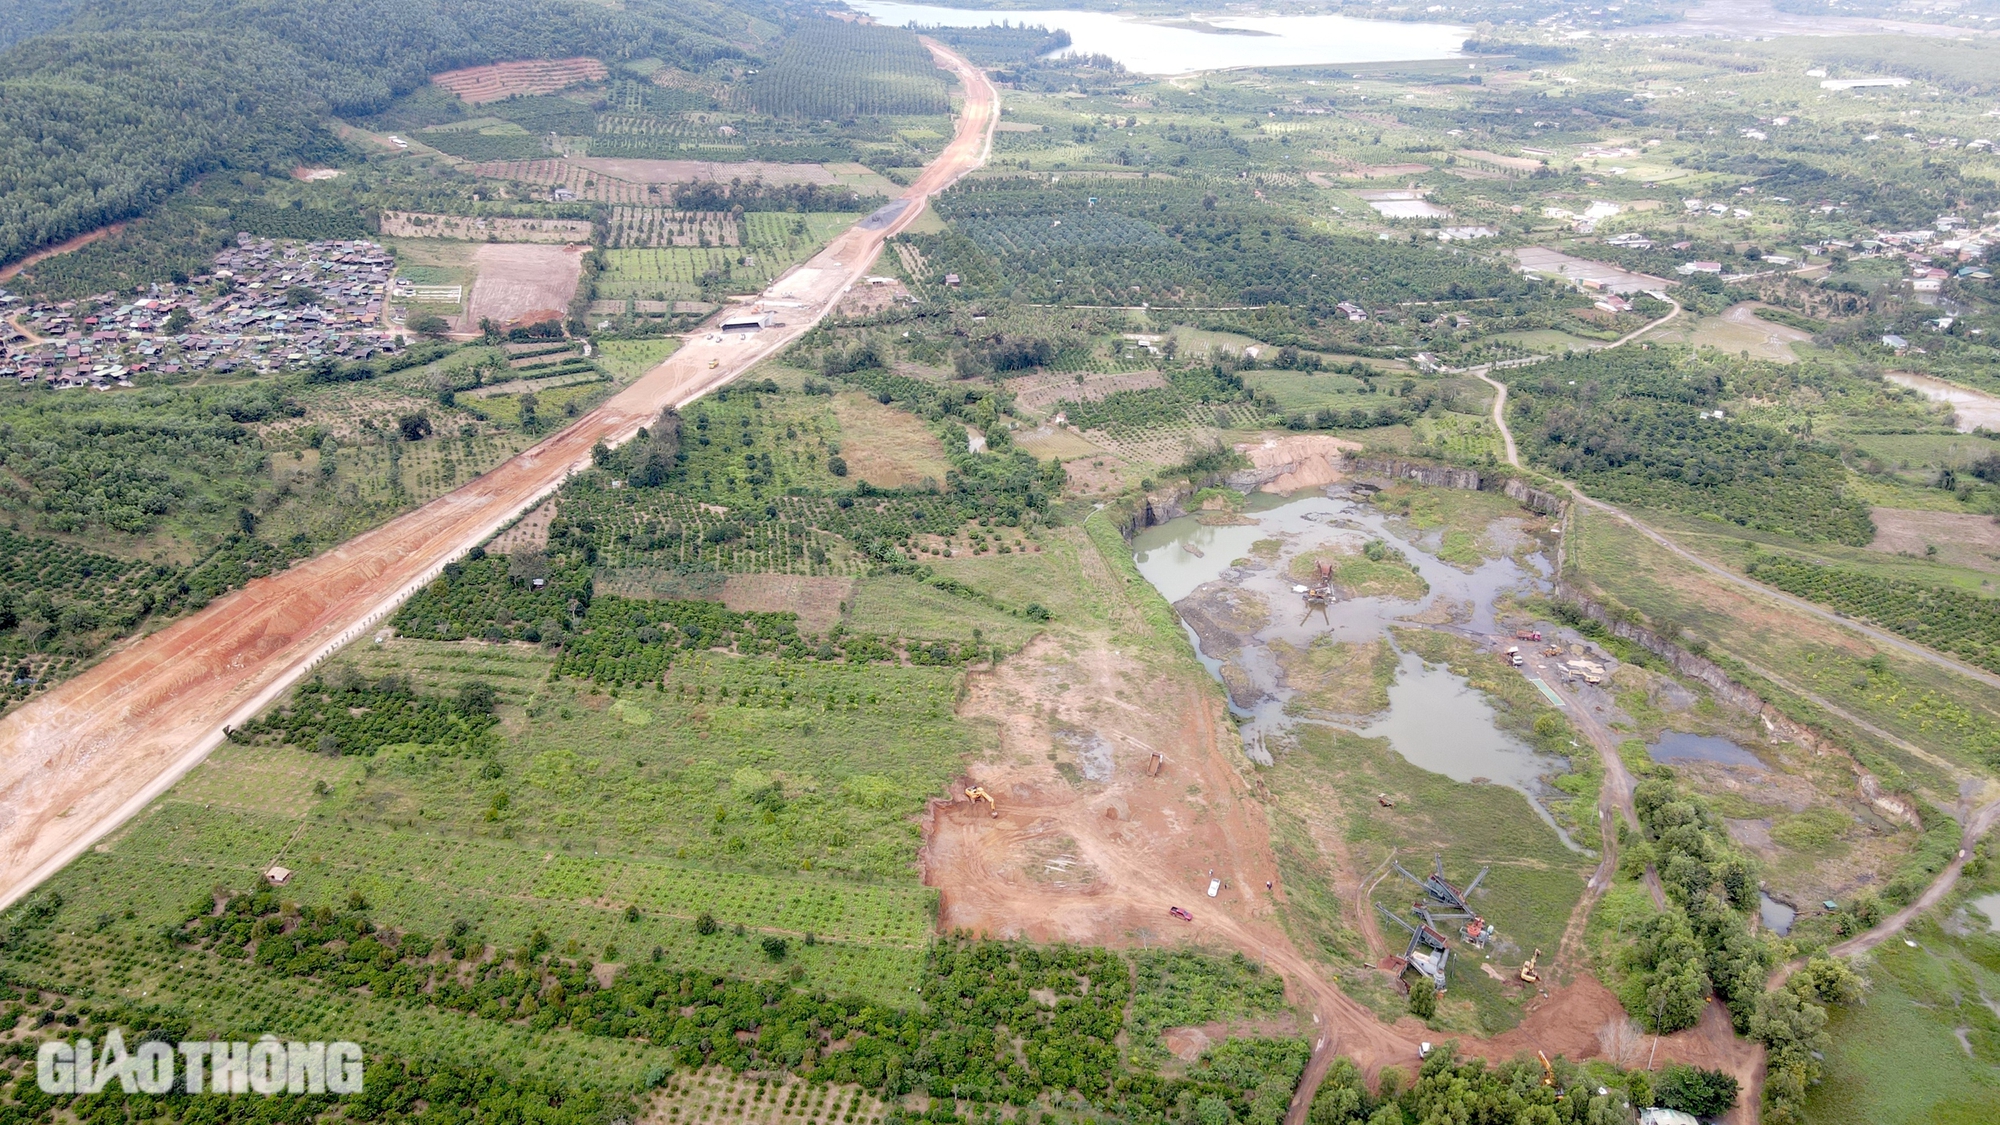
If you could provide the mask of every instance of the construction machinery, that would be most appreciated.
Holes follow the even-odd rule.
[[[997,805],[989,792],[983,786],[975,785],[964,789],[964,796],[975,805],[982,800],[989,806],[990,816],[997,818]]]
[[[1521,640],[1538,642],[1543,640],[1543,634],[1537,630],[1520,630],[1515,633],[1515,638]]]
[[[1537,1055],[1544,1069],[1544,1077],[1541,1084],[1544,1088],[1555,1089],[1556,1082],[1552,1064],[1544,1051],[1538,1050]],[[1555,1101],[1562,1101],[1564,1096],[1562,1091],[1556,1091]]]
[[[1317,562],[1314,585],[1301,590],[1306,609],[1305,616],[1301,618],[1301,625],[1316,611],[1322,615],[1322,619],[1331,627],[1328,607],[1335,599],[1333,591],[1333,565],[1327,562]]]
[[[1148,777],[1157,777],[1164,766],[1165,760],[1164,754],[1154,749],[1150,754],[1146,771]]]
[[[1438,929],[1439,923],[1460,920],[1464,922],[1459,931],[1461,937],[1475,947],[1484,948],[1491,942],[1495,929],[1471,908],[1468,898],[1491,869],[1485,868],[1462,890],[1444,877],[1441,856],[1434,856],[1434,872],[1422,881],[1395,862],[1396,870],[1423,890],[1435,903],[1451,909],[1443,911],[1419,901],[1413,909],[1427,926]]]
[[[1525,983],[1536,984],[1540,982],[1540,978],[1536,968],[1541,951],[1537,948],[1529,959],[1521,965],[1518,975],[1520,980]]]
[[[1434,856],[1434,873],[1423,879],[1419,879],[1402,867],[1399,862],[1392,862],[1398,872],[1417,885],[1438,902],[1469,914],[1473,913],[1468,898],[1490,871],[1490,867],[1483,868],[1467,886],[1462,890],[1447,880],[1443,872],[1441,854]]]
[[[1413,904],[1413,913],[1434,930],[1443,934],[1451,921],[1464,920],[1464,924],[1459,927],[1459,936],[1473,947],[1485,948],[1496,934],[1496,929],[1481,916],[1464,912],[1441,911],[1422,901]]]
[[[1378,910],[1410,933],[1410,939],[1401,961],[1430,980],[1436,992],[1443,993],[1446,989],[1446,971],[1450,953],[1445,937],[1426,921],[1414,926],[1395,913],[1377,903]]]

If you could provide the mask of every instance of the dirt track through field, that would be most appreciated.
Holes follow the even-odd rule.
[[[925,200],[986,160],[998,111],[998,91],[970,62],[932,43],[939,65],[956,71],[968,93],[955,138],[902,197],[908,204],[890,220],[864,220],[770,289],[773,299],[783,293],[782,325],[756,333],[702,334],[608,402],[551,438],[453,492],[278,575],[257,580],[153,635],[124,645],[90,669],[0,719],[0,908],[10,905],[168,789],[223,739],[225,728],[245,723],[330,653],[372,628],[450,562],[556,490],[570,474],[588,465],[594,443],[626,441],[668,406],[681,405],[736,377],[808,329],[872,263],[883,242],[921,214]]]

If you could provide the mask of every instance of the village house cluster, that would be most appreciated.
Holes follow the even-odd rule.
[[[369,241],[280,242],[239,234],[235,246],[217,254],[213,271],[179,284],[153,284],[144,296],[111,293],[84,300],[28,304],[0,289],[0,337],[5,337],[0,376],[56,388],[130,386],[132,375],[150,371],[165,375],[205,371],[266,371],[311,366],[331,360],[352,362],[394,352],[403,346],[403,331],[381,322],[394,263],[386,248]]]

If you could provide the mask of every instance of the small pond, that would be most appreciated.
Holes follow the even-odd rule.
[[[1654,761],[1666,764],[1705,762],[1741,766],[1762,770],[1766,768],[1756,755],[1738,744],[1724,738],[1669,731],[1663,733],[1658,741],[1646,747],[1648,754]]]
[[[1988,928],[1991,932],[2000,933],[2000,891],[1971,900],[1970,904],[1973,909],[1983,914],[1988,919]]]
[[[1793,908],[1760,892],[1760,915],[1764,928],[1781,937],[1788,935],[1797,913]]]

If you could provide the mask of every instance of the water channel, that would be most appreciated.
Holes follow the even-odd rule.
[[[1179,74],[1243,67],[1323,65],[1457,58],[1470,30],[1455,25],[1360,19],[1335,15],[1205,15],[1162,16],[1068,10],[986,10],[888,2],[884,0],[850,0],[850,6],[890,26],[976,27],[1005,22],[1068,31],[1072,40],[1068,53],[1107,55],[1134,72],[1154,75]]]
[[[1292,743],[1299,724],[1328,726],[1387,741],[1407,762],[1461,782],[1485,782],[1519,790],[1568,847],[1580,851],[1543,807],[1544,777],[1565,770],[1562,759],[1541,754],[1498,727],[1492,707],[1463,677],[1402,651],[1396,678],[1388,690],[1389,707],[1376,715],[1331,714],[1298,699],[1271,647],[1279,643],[1301,651],[1323,636],[1338,642],[1371,643],[1418,616],[1456,632],[1494,633],[1494,601],[1502,592],[1546,588],[1547,574],[1525,571],[1511,558],[1490,559],[1469,572],[1443,563],[1421,548],[1431,536],[1409,534],[1358,495],[1336,485],[1326,493],[1289,498],[1252,494],[1239,523],[1218,525],[1190,515],[1144,530],[1134,540],[1135,561],[1142,575],[1177,607],[1203,665],[1229,689],[1230,705],[1240,722],[1246,756],[1268,765]],[[1431,587],[1416,603],[1381,596],[1338,599],[1321,615],[1302,616],[1300,588],[1287,570],[1298,556],[1329,548],[1353,554],[1374,538],[1398,547]]]

